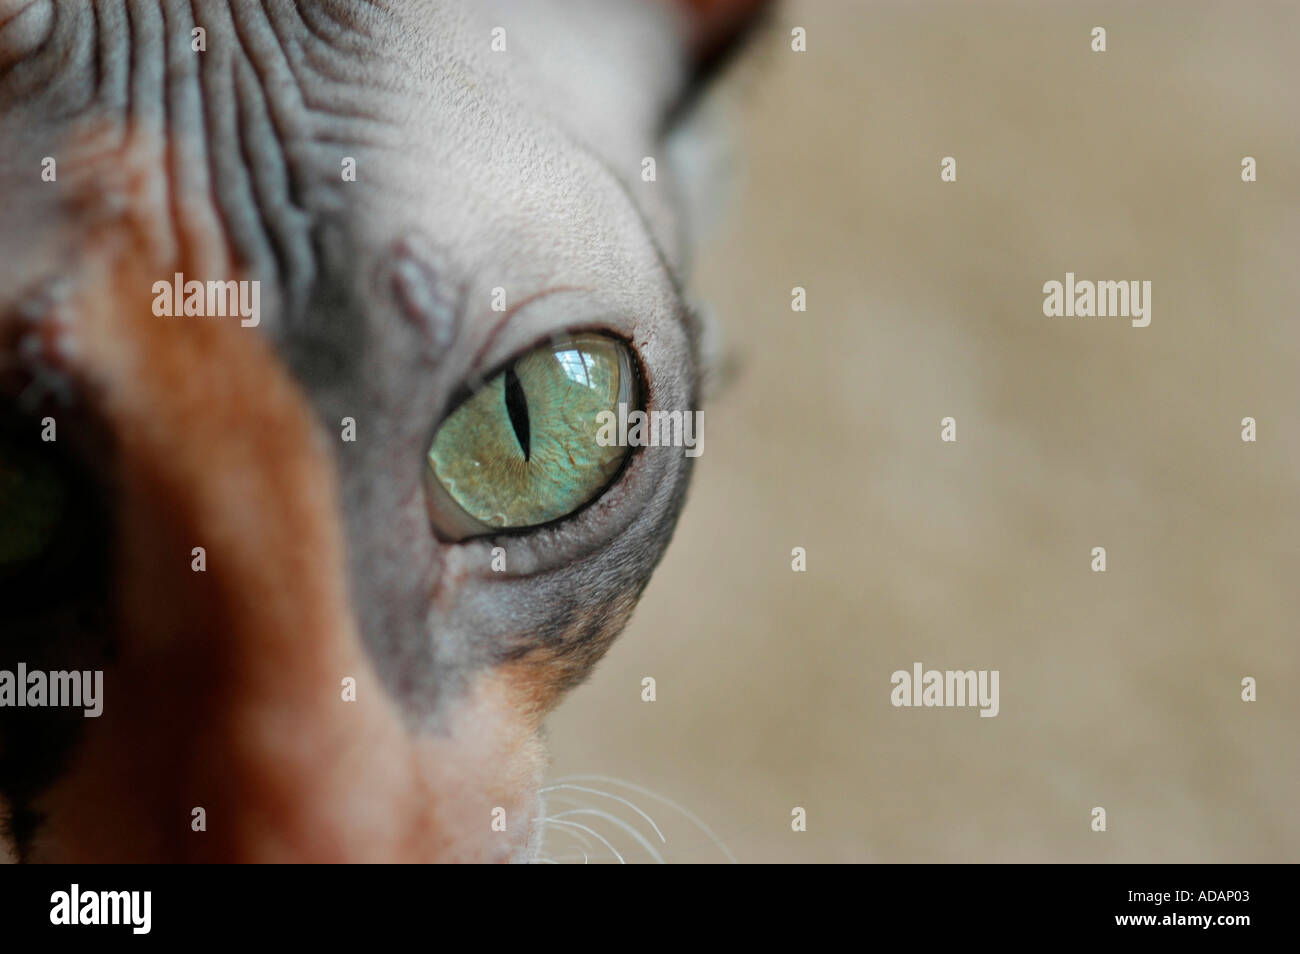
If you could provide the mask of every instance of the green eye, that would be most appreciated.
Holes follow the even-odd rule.
[[[65,505],[65,489],[55,468],[37,456],[15,447],[0,444],[0,578],[37,559],[49,548],[58,531]]]
[[[618,340],[598,334],[581,334],[526,353],[462,403],[439,427],[428,454],[434,521],[440,528],[458,538],[499,528],[524,528],[563,518],[599,495],[619,470],[629,449],[624,446],[602,446],[597,437],[602,412],[618,413],[620,403],[635,408],[637,398],[628,350]]]

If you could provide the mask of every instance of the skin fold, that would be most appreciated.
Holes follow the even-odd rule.
[[[103,669],[104,714],[0,710],[0,782],[13,854],[32,861],[527,861],[536,849],[544,715],[588,673],[624,624],[669,540],[692,466],[680,448],[639,448],[600,498],[566,518],[529,531],[448,541],[431,527],[424,460],[436,427],[466,392],[524,353],[567,332],[600,332],[622,339],[634,354],[646,407],[698,408],[698,328],[682,292],[690,239],[681,208],[691,170],[674,167],[668,145],[700,84],[743,35],[761,4],[616,2],[59,2],[0,2],[0,182],[8,210],[0,234],[0,438],[58,457],[79,535],[77,555],[35,584],[0,583],[0,668]],[[154,314],[152,286],[179,274],[202,281],[260,281],[261,322]],[[54,447],[34,440],[47,417],[59,428]],[[655,182],[641,179],[645,156],[659,161]],[[505,549],[507,569],[492,570],[493,547]],[[356,441],[340,439],[343,418],[355,421]],[[493,290],[504,289],[507,310],[492,310]]]

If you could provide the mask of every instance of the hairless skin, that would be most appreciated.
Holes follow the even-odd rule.
[[[0,784],[13,856],[34,861],[527,861],[537,852],[542,718],[589,671],[623,626],[672,535],[693,462],[679,447],[638,447],[600,496],[561,519],[528,529],[449,537],[431,525],[427,454],[434,431],[465,394],[529,350],[573,332],[605,334],[627,347],[646,408],[698,409],[697,327],[682,290],[690,240],[681,204],[689,171],[674,167],[666,143],[703,77],[741,38],[761,3],[624,0],[529,2],[247,2],[103,0],[92,3],[0,1],[0,183],[8,210],[0,229],[0,459],[60,484],[76,544],[64,561],[0,576],[0,669],[103,670],[102,715],[50,708],[0,709]],[[258,282],[258,322],[155,314],[152,287],[180,275],[203,282]],[[641,178],[645,156],[658,158],[655,181]],[[54,443],[37,438],[48,419],[58,427]],[[339,440],[344,418],[354,421],[356,440]],[[491,827],[495,808],[505,809],[505,832]]]

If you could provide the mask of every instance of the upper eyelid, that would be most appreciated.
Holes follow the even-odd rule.
[[[626,304],[621,305],[591,286],[564,284],[551,286],[531,293],[509,305],[504,313],[480,312],[477,316],[466,315],[470,323],[491,321],[491,326],[465,363],[460,391],[472,391],[483,385],[512,360],[537,347],[582,332],[606,334],[620,339],[639,357],[642,371],[650,371],[637,341],[643,338],[640,317],[630,312]]]
[[[514,317],[533,303],[556,294],[571,292],[593,292],[590,288],[579,286],[553,286],[534,293],[509,306],[496,322],[471,360],[469,374],[472,379],[485,379],[480,371],[483,361],[502,332]]]

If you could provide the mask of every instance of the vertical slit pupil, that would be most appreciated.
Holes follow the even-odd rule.
[[[505,372],[505,382],[504,393],[507,412],[526,461],[530,460],[530,426],[526,396],[517,375],[512,367]]]

